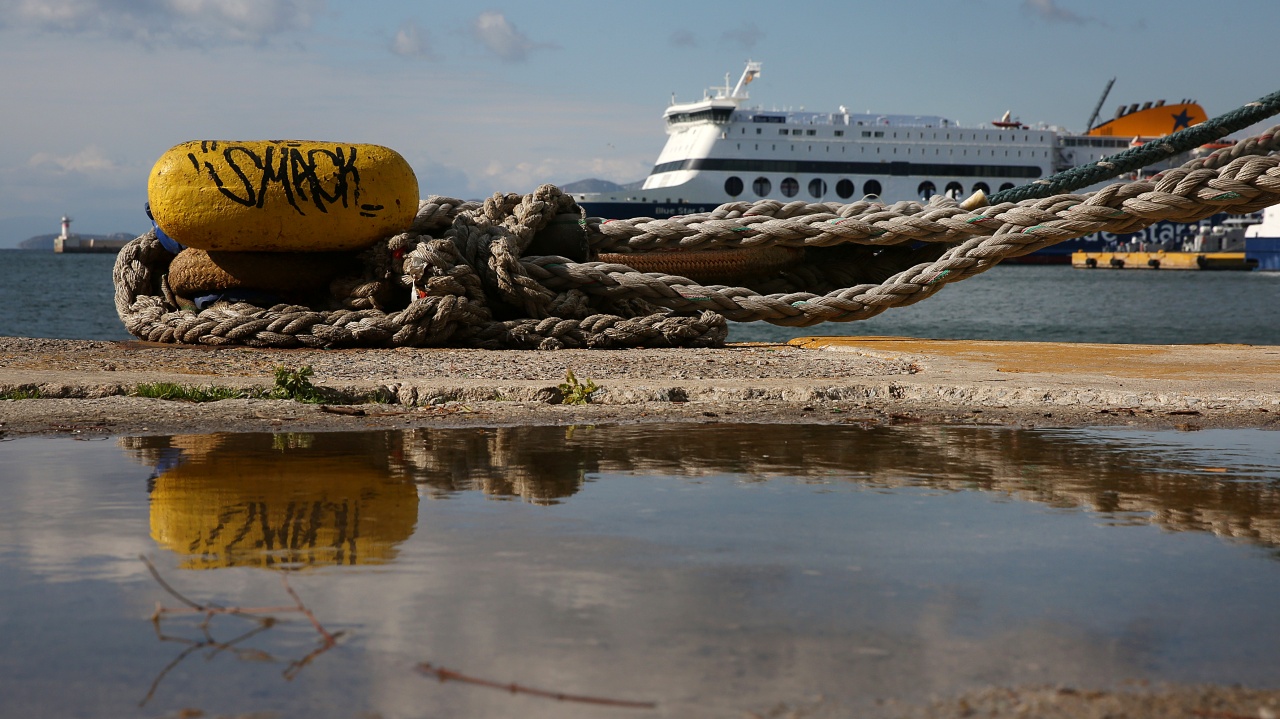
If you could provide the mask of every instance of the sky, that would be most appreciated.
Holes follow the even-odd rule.
[[[401,153],[415,170],[421,194],[473,198],[590,178],[627,182],[644,178],[666,139],[660,114],[671,100],[699,100],[705,88],[737,78],[748,58],[764,63],[750,103],[773,107],[942,115],[965,124],[988,122],[1008,110],[1023,120],[1082,130],[1108,79],[1117,78],[1102,114],[1108,118],[1120,103],[1196,98],[1213,117],[1280,88],[1275,76],[1274,33],[1280,26],[1280,1],[1268,0],[921,0],[821,2],[560,0],[556,2],[481,4],[391,0],[0,0],[0,247],[11,247],[32,235],[57,232],[62,214],[73,216],[73,230],[84,233],[143,232],[149,225],[143,212],[149,168],[169,147],[190,140],[308,139],[385,145]]]

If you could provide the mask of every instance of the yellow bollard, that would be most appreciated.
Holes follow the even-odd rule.
[[[162,155],[153,168],[148,183],[148,197],[154,220],[166,234],[183,245],[211,251],[308,252],[364,249],[380,239],[409,229],[418,207],[418,184],[412,169],[396,151],[376,145],[305,141],[192,141],[175,146]]]

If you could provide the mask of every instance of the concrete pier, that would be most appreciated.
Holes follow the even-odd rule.
[[[8,433],[233,431],[391,427],[679,421],[759,422],[964,423],[1052,426],[1124,425],[1182,429],[1280,426],[1280,347],[1237,345],[1117,345],[917,339],[884,337],[808,337],[781,344],[737,344],[718,349],[646,349],[622,351],[497,351],[436,349],[267,350],[241,347],[212,348],[125,342],[0,338],[0,398],[0,429]],[[139,384],[163,382],[192,387],[270,390],[276,367],[299,368],[312,367],[312,382],[326,392],[326,405],[263,399],[236,399],[200,403],[131,397]],[[560,387],[571,369],[580,384],[595,383],[587,404],[566,404]]]

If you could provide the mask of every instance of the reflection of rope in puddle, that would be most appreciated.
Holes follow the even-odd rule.
[[[296,603],[292,606],[246,607],[226,607],[218,604],[197,602],[180,593],[167,582],[148,558],[141,556],[153,578],[168,593],[187,606],[183,608],[171,608],[158,604],[151,618],[157,638],[163,642],[175,642],[189,645],[158,673],[139,706],[147,704],[154,696],[164,678],[189,656],[203,649],[213,649],[205,656],[208,661],[225,651],[243,661],[272,662],[278,661],[272,654],[259,649],[239,646],[244,642],[271,629],[280,621],[275,615],[292,612],[300,613],[307,618],[320,637],[319,646],[301,658],[291,661],[281,674],[287,680],[291,680],[317,657],[334,647],[343,632],[331,633],[326,630],[290,585],[284,572],[280,576],[285,590]],[[255,622],[258,626],[227,641],[219,641],[213,637],[210,626],[215,616],[232,616]],[[204,616],[197,625],[204,638],[198,639],[166,635],[161,627],[164,616]]]
[[[1157,452],[1132,440],[1093,433],[997,428],[930,426],[902,428],[825,425],[727,425],[521,427],[413,430],[348,434],[222,435],[127,438],[121,444],[158,471],[151,493],[153,536],[164,546],[187,556],[189,567],[301,565],[389,561],[415,528],[418,498],[433,499],[476,490],[496,499],[518,499],[538,506],[559,503],[583,490],[597,473],[640,473],[684,477],[731,474],[746,485],[775,478],[886,489],[913,488],[997,494],[1052,507],[1096,512],[1108,523],[1148,524],[1175,531],[1201,531],[1271,547],[1280,546],[1280,481],[1240,466],[1211,467],[1226,460],[1193,447]],[[167,453],[176,449],[185,457],[183,466],[166,465]],[[290,503],[307,511],[288,513]]]
[[[1268,546],[1280,546],[1280,482],[1250,475],[1247,468],[1206,467],[1200,450],[1151,454],[1125,438],[1042,430],[933,426],[899,428],[822,425],[723,425],[687,426],[514,427],[468,430],[415,429],[396,433],[393,466],[422,486],[425,497],[445,497],[460,491],[479,490],[491,496],[517,496],[536,504],[552,504],[581,490],[594,473],[638,473],[688,477],[731,474],[748,484],[776,478],[890,489],[912,488],[997,494],[1062,509],[1080,509],[1097,513],[1112,522],[1149,524],[1173,531],[1200,531]]]

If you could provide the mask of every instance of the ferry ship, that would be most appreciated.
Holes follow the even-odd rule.
[[[912,199],[926,200],[939,193],[961,200],[980,190],[988,195],[1112,155],[1137,144],[1207,120],[1201,105],[1187,99],[1173,105],[1160,101],[1118,108],[1114,118],[1075,135],[1052,125],[1026,125],[1009,115],[985,125],[965,127],[943,116],[855,113],[842,106],[834,113],[766,109],[748,106],[748,86],[761,75],[762,63],[750,61],[735,85],[709,88],[700,102],[671,104],[664,113],[668,139],[653,168],[637,189],[591,192],[573,192],[591,181],[566,186],[588,215],[610,219],[641,217],[662,218],[709,211],[726,202],[771,199],[782,201],[849,202],[868,197],[887,202]],[[1109,242],[1180,240],[1196,228],[1164,222],[1136,235],[1115,236],[1100,234],[1054,246],[1029,257],[1033,261],[1069,263],[1072,251]],[[1152,172],[1181,164],[1189,158],[1182,155],[1147,170]]]

